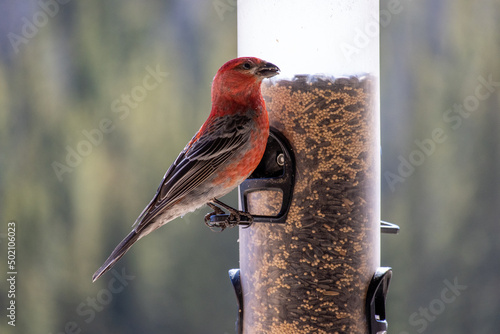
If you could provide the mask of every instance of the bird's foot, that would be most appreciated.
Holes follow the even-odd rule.
[[[207,214],[204,219],[206,225],[214,231],[214,228],[220,228],[219,233],[229,227],[234,227],[240,225],[248,225],[245,227],[249,227],[253,222],[253,216],[246,212],[237,210],[214,198],[211,202],[207,203],[208,206],[214,210],[214,212]],[[229,215],[224,214],[224,211],[219,207],[221,207],[228,211]]]
[[[209,227],[212,231],[217,231],[213,229],[216,228],[220,228],[220,232],[221,232],[228,226],[221,226],[220,222],[212,222],[211,219],[212,216],[222,215],[226,213],[222,210],[222,209],[210,202],[206,204],[214,211],[205,215],[204,219],[205,225]]]

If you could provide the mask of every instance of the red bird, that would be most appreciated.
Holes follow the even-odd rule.
[[[218,71],[213,81],[211,94],[212,108],[209,117],[166,172],[154,197],[136,220],[134,228],[114,250],[105,262],[93,275],[94,282],[113,266],[128,250],[138,240],[165,224],[176,218],[207,204],[217,213],[223,212],[216,204],[231,212],[231,218],[238,221],[241,214],[251,217],[248,213],[240,212],[225,205],[216,199],[227,194],[247,178],[258,165],[264,153],[269,133],[269,122],[267,112],[260,88],[263,79],[273,77],[279,73],[279,68],[275,65],[254,57],[242,57],[228,61]],[[229,225],[230,218],[225,222]]]

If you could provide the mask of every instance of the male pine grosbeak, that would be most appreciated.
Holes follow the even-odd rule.
[[[279,68],[275,65],[254,57],[242,57],[228,61],[218,71],[213,81],[211,94],[212,108],[209,117],[167,171],[154,197],[137,219],[132,230],[127,236],[114,250],[105,262],[93,275],[93,282],[112,267],[128,250],[135,242],[161,226],[176,218],[207,204],[219,214],[223,211],[215,205],[221,206],[230,211],[232,215],[245,214],[251,219],[249,214],[237,211],[226,206],[216,199],[231,191],[247,178],[258,165],[264,153],[269,135],[269,124],[268,115],[260,88],[263,79],[273,77],[279,73]]]

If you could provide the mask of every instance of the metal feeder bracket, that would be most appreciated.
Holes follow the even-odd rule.
[[[229,276],[235,292],[237,298],[238,304],[238,316],[235,324],[236,326],[236,332],[239,334],[243,333],[243,294],[240,276],[240,269],[229,269]]]
[[[374,334],[386,334],[388,325],[386,318],[385,304],[389,285],[392,275],[392,269],[389,267],[379,267],[375,273],[369,285],[367,293],[366,304],[366,308],[367,320],[369,328],[369,333]]]
[[[247,195],[251,192],[262,190],[275,190],[280,191],[283,195],[282,205],[279,212],[276,216],[252,215],[253,222],[262,223],[275,223],[284,224],[291,204],[294,184],[295,172],[295,166],[293,152],[286,138],[279,132],[271,126],[268,141],[264,155],[259,165],[254,171],[239,187],[239,199],[243,211],[248,212],[248,208]],[[215,223],[225,221],[229,215],[225,214],[219,214],[210,216],[210,222]],[[248,218],[242,215],[238,225],[249,225]]]
[[[398,234],[400,230],[400,228],[398,225],[391,223],[383,221],[381,221],[381,233],[394,234]]]

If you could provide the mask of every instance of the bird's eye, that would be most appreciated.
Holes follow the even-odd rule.
[[[246,62],[242,64],[242,68],[246,70],[250,69],[251,68],[251,64],[248,62]]]

